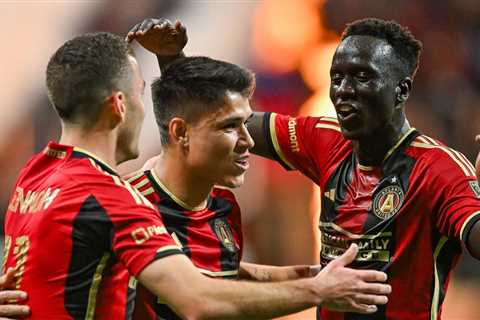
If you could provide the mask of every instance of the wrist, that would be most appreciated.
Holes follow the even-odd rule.
[[[181,58],[185,57],[185,55],[183,51],[181,51],[181,52],[175,55],[160,55],[156,54],[157,60],[161,71],[163,71],[166,66],[175,60]]]
[[[311,296],[311,300],[310,302],[314,305],[321,305],[324,301],[325,300],[324,291],[320,288],[318,280],[315,279],[317,278],[304,278],[306,279],[298,280],[304,282],[305,286],[309,292],[309,296]]]

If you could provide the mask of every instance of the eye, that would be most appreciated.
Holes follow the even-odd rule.
[[[340,85],[343,78],[341,74],[337,73],[332,73],[330,77],[331,77],[331,83],[334,85]]]
[[[221,127],[222,130],[231,130],[236,129],[237,125],[236,123],[228,123]]]
[[[368,82],[370,79],[370,75],[366,72],[362,71],[357,73],[356,77],[359,82]]]

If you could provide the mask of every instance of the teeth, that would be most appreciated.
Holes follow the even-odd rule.
[[[338,109],[339,112],[350,112],[354,111],[352,107],[348,106],[340,106]]]

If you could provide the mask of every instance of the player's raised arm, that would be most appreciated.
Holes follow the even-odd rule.
[[[267,140],[265,133],[266,128],[265,118],[265,112],[254,112],[253,117],[249,120],[248,127],[249,132],[253,139],[255,143],[254,147],[251,150],[252,153],[271,159],[275,159],[270,148],[269,148]]]
[[[299,311],[315,305],[320,305],[331,309],[349,312],[372,313],[378,309],[375,305],[385,304],[388,300],[386,295],[391,291],[390,286],[379,282],[386,281],[386,276],[383,272],[364,270],[355,270],[344,267],[352,262],[358,251],[357,247],[353,246],[341,257],[333,261],[315,277],[292,281],[287,281],[275,283],[258,283],[243,281],[231,281],[208,278],[200,274],[186,257],[182,255],[173,255],[156,261],[146,267],[138,276],[141,283],[167,303],[184,319],[267,319]]]
[[[188,40],[185,26],[178,20],[174,25],[167,19],[161,18],[157,19],[153,18],[147,18],[130,29],[127,35],[126,40],[129,42],[136,40],[142,47],[156,55],[159,64],[160,70],[163,70],[166,65],[178,58],[185,56],[183,50]]]

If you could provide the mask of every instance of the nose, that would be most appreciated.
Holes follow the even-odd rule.
[[[342,98],[351,97],[355,95],[355,91],[354,87],[352,83],[349,79],[349,77],[344,77],[338,85],[334,88],[335,96],[339,98]]]
[[[248,150],[253,148],[255,144],[254,141],[247,128],[244,124],[242,127],[240,138],[238,142],[239,146],[240,146]]]

